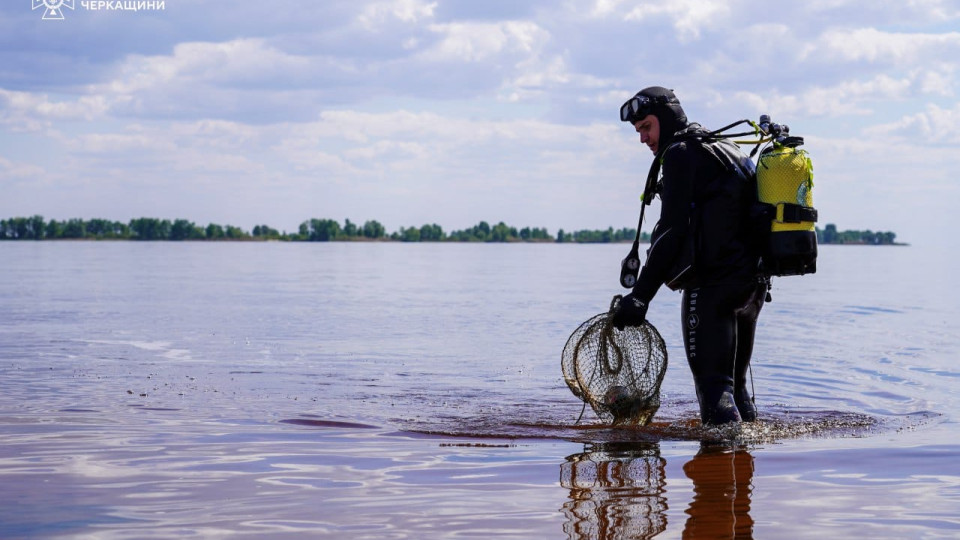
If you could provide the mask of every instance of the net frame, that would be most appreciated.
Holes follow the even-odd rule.
[[[660,386],[665,375],[668,361],[665,342],[654,326],[647,321],[638,326],[627,326],[618,331],[612,324],[612,318],[618,307],[622,296],[618,295],[613,298],[608,312],[595,315],[577,327],[569,337],[563,350],[561,363],[564,380],[573,394],[591,407],[602,421],[616,425],[647,425],[660,406]]]

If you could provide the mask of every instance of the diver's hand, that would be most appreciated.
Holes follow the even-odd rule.
[[[614,314],[611,322],[614,327],[621,331],[627,326],[641,326],[645,320],[648,307],[647,303],[636,297],[633,292],[622,297],[617,310]]]

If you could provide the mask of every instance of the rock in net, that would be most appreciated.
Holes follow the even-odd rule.
[[[569,337],[562,354],[562,369],[565,381],[573,393],[590,406],[603,421],[617,425],[647,425],[660,406],[660,388],[667,366],[667,353],[664,341],[654,326],[647,322],[637,327],[626,327],[621,331],[609,324],[621,298],[619,295],[614,297],[609,312],[596,315],[583,323]]]

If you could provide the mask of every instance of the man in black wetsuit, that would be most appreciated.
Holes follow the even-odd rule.
[[[690,123],[672,90],[654,86],[641,91],[623,105],[620,120],[631,123],[655,156],[650,175],[660,174],[661,215],[651,235],[647,258],[631,293],[623,297],[612,323],[617,327],[640,325],[644,321],[649,303],[662,285],[683,290],[682,321],[685,352],[693,375],[703,424],[715,425],[756,419],[756,409],[745,382],[753,347],[757,319],[768,287],[760,269],[758,250],[751,234],[749,210],[755,188],[753,163],[730,141],[710,139],[700,124]]]

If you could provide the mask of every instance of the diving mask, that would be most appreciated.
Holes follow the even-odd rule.
[[[665,96],[660,96],[650,97],[638,94],[625,102],[620,109],[620,115],[621,121],[633,123],[644,118],[648,115],[652,113],[654,107],[659,104],[664,105],[670,103],[680,103],[676,98],[668,98]]]

